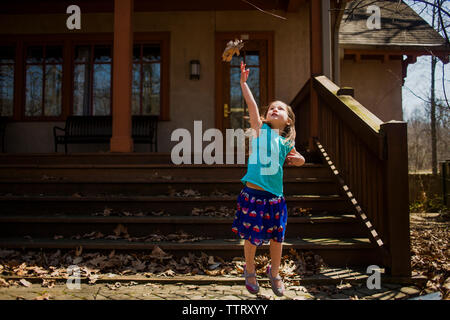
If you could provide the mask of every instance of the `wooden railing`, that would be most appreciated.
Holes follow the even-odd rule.
[[[368,110],[349,95],[338,95],[339,87],[323,75],[311,79],[313,88],[318,96],[318,136],[313,138],[324,147],[335,167],[335,174],[339,175],[348,187],[348,194],[354,197],[354,202],[359,208],[362,217],[368,216],[366,225],[372,227],[371,233],[376,241],[387,255],[386,267],[391,275],[400,276],[411,276],[410,258],[408,180],[407,145],[407,127],[405,122],[399,121],[391,121],[384,123]],[[292,105],[297,112],[296,125],[300,128],[310,125],[308,98],[297,95],[298,99],[293,101]],[[308,92],[305,86],[301,91]],[[302,132],[301,141],[305,139]]]

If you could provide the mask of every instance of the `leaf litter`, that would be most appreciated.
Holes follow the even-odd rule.
[[[421,293],[440,292],[443,299],[450,300],[450,251],[449,247],[450,231],[449,225],[450,221],[448,213],[412,213],[410,217],[411,255],[411,266],[413,271],[418,275],[425,276],[428,280]]]
[[[197,275],[233,277],[240,277],[243,273],[244,260],[241,256],[226,260],[218,256],[212,256],[200,251],[200,255],[190,252],[180,258],[175,257],[155,245],[151,252],[132,252],[116,253],[114,249],[109,253],[94,251],[90,252],[82,251],[77,257],[76,250],[39,250],[0,250],[0,264],[3,268],[0,276],[38,277],[42,278],[42,287],[52,288],[55,280],[44,278],[53,277],[68,278],[72,273],[68,267],[76,262],[79,269],[79,276],[88,278],[91,284],[95,283],[100,277],[104,278],[112,274],[119,276],[132,275],[144,277],[167,277]],[[291,249],[288,255],[283,255],[280,267],[280,274],[287,282],[292,281],[295,286],[298,275],[311,275],[320,273],[321,269],[325,266],[322,259],[310,251],[302,251]],[[265,276],[265,269],[270,261],[269,255],[266,253],[255,257],[255,265],[258,274]],[[21,285],[32,285],[26,280],[22,278],[19,282],[12,280],[8,282],[0,277],[0,286]]]

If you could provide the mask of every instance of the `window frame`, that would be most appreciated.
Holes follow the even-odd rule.
[[[43,54],[46,50],[46,47],[53,46],[61,46],[63,54],[62,59],[62,76],[61,91],[61,95],[63,95],[64,78],[64,74],[66,70],[64,70],[65,61],[64,52],[64,42],[60,41],[55,41],[47,41],[43,43],[42,41],[25,41],[23,44],[23,83],[22,92],[19,92],[22,96],[23,105],[21,109],[21,115],[22,119],[33,121],[56,119],[60,118],[63,114],[64,105],[63,101],[63,97],[61,96],[61,116],[45,116],[45,83],[46,79],[45,74],[45,68],[47,65],[60,64],[58,63],[47,63],[45,60],[45,56],[43,55],[42,63],[27,63],[27,49],[30,47],[43,47]],[[41,106],[42,115],[38,116],[29,116],[25,115],[26,109],[26,70],[28,65],[38,65],[43,67],[42,85],[42,89]]]
[[[12,100],[13,98],[13,104],[12,111],[13,115],[11,116],[4,116],[11,120],[12,120],[16,111],[15,110],[15,104],[17,100],[16,95],[16,94],[17,71],[18,51],[16,43],[13,41],[1,41],[0,46],[9,47],[13,47],[15,56],[14,59],[14,63],[11,64],[14,66],[13,85],[13,91],[14,89]]]
[[[139,84],[139,114],[137,115],[142,115],[143,107],[143,84],[144,74],[143,70],[145,65],[159,64],[160,68],[160,102],[159,100],[160,114],[161,112],[161,100],[162,92],[161,94],[162,83],[161,85],[162,79],[162,64],[163,66],[162,60],[161,45],[158,43],[151,43],[147,42],[138,42],[133,44],[133,62],[132,60],[133,69],[135,64],[139,65],[139,76],[140,80]],[[160,57],[158,61],[146,61],[148,62],[143,61],[143,55],[144,47],[150,45],[154,45],[159,44],[160,53]],[[138,45],[140,49],[139,56],[139,60],[136,62],[134,58],[134,47]],[[133,109],[133,101],[132,103],[132,111]],[[133,99],[133,92],[132,94],[132,101]],[[133,80],[133,75],[132,76],[132,82]],[[133,89],[133,82],[132,87]]]
[[[90,112],[89,116],[93,116],[93,91],[94,80],[93,82],[95,59],[95,46],[104,46],[108,45],[111,49],[111,65],[110,88],[110,117],[112,114],[113,84],[113,63],[114,65],[113,56],[114,46],[112,42],[104,41],[99,42],[94,40],[89,40],[86,39],[78,41],[79,40],[72,41],[71,46],[71,51],[72,55],[71,64],[70,80],[71,84],[70,97],[70,107],[69,111],[70,115],[74,115],[74,94],[75,84],[74,82],[75,66],[83,63],[75,63],[75,48],[78,46],[89,46],[91,49],[91,57],[89,63],[92,64],[91,67],[90,76],[89,74],[91,87],[90,90]],[[110,64],[108,63],[99,63],[102,64]]]
[[[13,116],[9,117],[11,121],[32,122],[65,121],[68,115],[73,114],[74,67],[74,51],[76,46],[86,44],[100,45],[105,44],[111,45],[112,57],[114,59],[114,33],[90,33],[88,34],[49,34],[3,35],[0,41],[1,46],[14,45],[16,52],[15,63],[14,86]],[[63,45],[62,92],[62,111],[60,116],[43,116],[33,117],[25,116],[26,72],[26,47],[33,45]],[[170,32],[135,32],[133,35],[133,46],[137,44],[159,44],[161,52],[160,107],[159,121],[170,121]],[[112,62],[111,71],[111,105],[113,97],[113,67],[114,62]],[[110,112],[112,116],[113,110],[111,106]]]

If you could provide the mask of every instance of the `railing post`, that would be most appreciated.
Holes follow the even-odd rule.
[[[407,122],[392,120],[380,125],[380,131],[385,137],[385,151],[386,157],[384,168],[384,215],[388,224],[386,229],[388,234],[388,248],[391,259],[391,263],[390,272],[391,276],[398,276],[411,277],[411,271],[410,235],[409,210],[408,173],[407,134]]]

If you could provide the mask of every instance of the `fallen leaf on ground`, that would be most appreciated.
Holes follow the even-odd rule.
[[[30,282],[24,279],[22,279],[19,281],[23,286],[27,287],[31,287],[32,285]]]
[[[50,295],[49,293],[45,293],[39,296],[34,298],[33,300],[48,300],[50,299]]]

